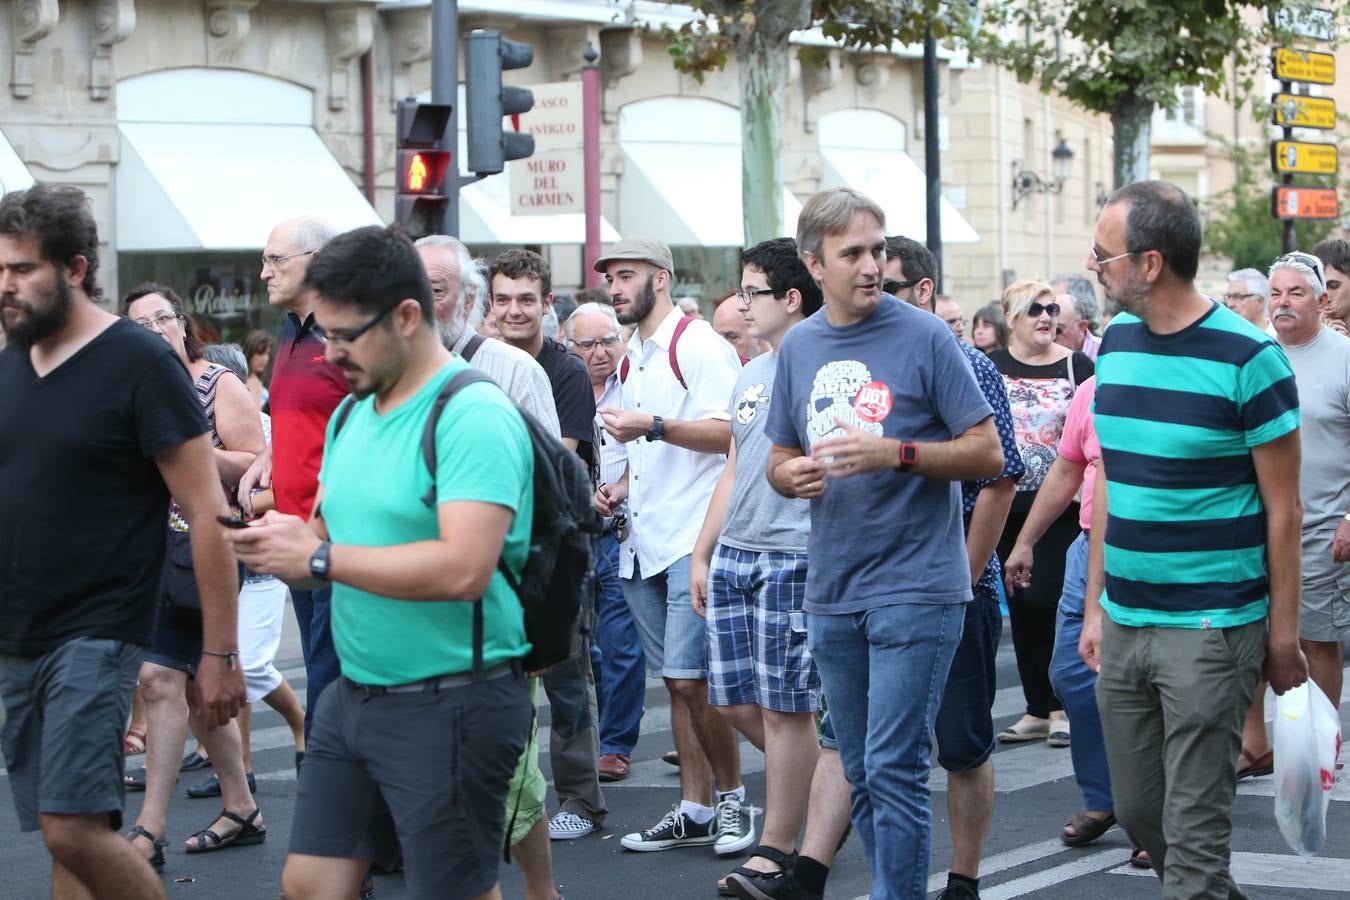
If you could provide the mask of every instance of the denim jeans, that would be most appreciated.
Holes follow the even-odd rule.
[[[844,771],[852,787],[852,821],[863,843],[873,878],[871,900],[922,900],[926,897],[931,837],[931,804],[928,784],[932,730],[964,621],[965,605],[898,604],[845,615],[808,614],[808,641],[822,679]]]
[[[1071,545],[1066,556],[1062,596],[1057,613],[1057,633],[1050,671],[1052,686],[1063,703],[1072,727],[1071,751],[1075,777],[1083,795],[1084,809],[1096,811],[1114,810],[1105,743],[1095,692],[1097,677],[1082,660],[1077,650],[1083,623],[1088,555],[1088,535],[1084,531]]]
[[[605,533],[599,540],[596,567],[596,618],[591,653],[599,709],[600,753],[631,755],[638,739],[645,698],[645,658],[635,622],[624,596],[618,570],[619,544],[613,533]]]
[[[312,718],[322,691],[340,675],[340,665],[331,634],[330,622],[331,587],[309,591],[291,590],[292,602],[298,625],[306,671],[305,735],[307,739],[311,729]]]

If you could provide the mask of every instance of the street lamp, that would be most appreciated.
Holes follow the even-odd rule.
[[[1044,193],[1057,194],[1062,191],[1064,184],[1071,173],[1073,152],[1062,137],[1052,152],[1052,177],[1047,180],[1029,169],[1023,169],[1020,161],[1013,161],[1012,196],[1012,208],[1016,209],[1021,200],[1032,193]]]

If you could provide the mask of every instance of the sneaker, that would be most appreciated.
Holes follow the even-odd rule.
[[[733,796],[718,802],[716,809],[716,838],[713,850],[719,855],[728,855],[740,853],[755,843],[754,819],[756,808],[747,804]]]
[[[697,824],[684,814],[677,805],[651,828],[642,832],[625,835],[621,840],[621,847],[636,851],[656,851],[689,846],[705,846],[714,844],[717,839],[718,816],[714,816],[707,824]]]
[[[963,882],[949,881],[946,888],[936,900],[979,900],[980,896],[977,889]]]
[[[552,840],[567,840],[581,838],[599,829],[593,821],[568,811],[560,811],[549,820],[549,835]]]

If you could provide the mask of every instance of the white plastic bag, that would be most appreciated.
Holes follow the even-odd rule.
[[[1315,683],[1310,681],[1277,697],[1273,727],[1275,816],[1281,832],[1292,850],[1301,855],[1312,856],[1319,852],[1325,843],[1326,812],[1334,783],[1336,759],[1340,744],[1339,718],[1329,699]]]

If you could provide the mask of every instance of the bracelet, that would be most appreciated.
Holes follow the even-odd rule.
[[[227,668],[232,671],[237,667],[237,661],[239,654],[239,650],[223,651],[214,651],[202,649],[202,654],[227,659]]]

